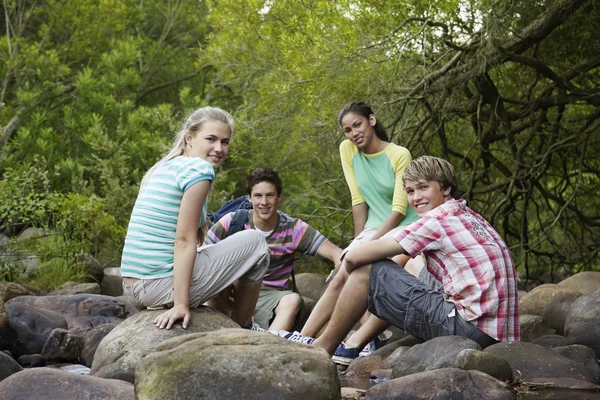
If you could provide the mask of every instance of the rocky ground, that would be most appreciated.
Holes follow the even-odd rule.
[[[397,329],[387,345],[366,357],[357,358],[345,371],[338,369],[326,353],[311,346],[289,342],[276,336],[243,330],[224,315],[205,307],[194,310],[189,329],[158,330],[151,322],[158,311],[139,311],[119,296],[120,280],[117,272],[109,270],[100,284],[67,285],[48,295],[37,295],[17,284],[0,282],[0,391],[3,399],[191,399],[195,398],[218,399],[401,399],[516,399],[561,398],[600,399],[600,272],[582,272],[559,283],[539,286],[522,296],[520,303],[522,342],[498,343],[483,350],[476,343],[462,337],[441,337],[423,343]],[[301,293],[313,295],[312,305],[322,290],[324,277],[311,274],[299,274],[297,280]]]

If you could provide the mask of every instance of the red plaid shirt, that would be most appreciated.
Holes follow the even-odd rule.
[[[516,276],[514,264],[510,253],[503,239],[484,218],[466,206],[466,201],[452,199],[426,213],[421,219],[395,234],[394,238],[411,257],[421,253],[425,256],[427,270],[442,284],[445,299],[455,304],[457,310],[462,317],[490,336],[500,341],[518,341],[520,337]]]

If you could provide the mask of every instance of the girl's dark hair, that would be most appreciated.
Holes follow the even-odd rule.
[[[370,106],[363,102],[350,102],[344,106],[338,115],[337,121],[339,126],[341,127],[343,117],[349,113],[353,113],[361,115],[368,120],[370,119],[370,115],[375,115]],[[388,142],[389,140],[385,129],[377,118],[374,128],[376,135],[380,140]]]

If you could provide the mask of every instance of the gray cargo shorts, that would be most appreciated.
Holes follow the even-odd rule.
[[[464,320],[456,310],[454,304],[444,300],[441,285],[428,271],[426,267],[422,269],[418,279],[390,260],[382,260],[372,264],[369,279],[369,296],[368,301],[369,311],[378,317],[402,329],[407,333],[423,340],[428,340],[436,337],[454,335],[466,337],[480,344],[483,348],[499,342],[480,330],[474,325]]]

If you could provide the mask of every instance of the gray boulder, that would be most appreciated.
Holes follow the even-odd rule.
[[[600,271],[584,271],[576,274],[558,283],[560,286],[586,294],[600,289]]]
[[[101,400],[110,399],[135,400],[134,387],[131,383],[115,380],[104,379],[71,373],[51,368],[34,368],[36,369],[25,370],[12,375],[0,382],[0,390],[3,400],[61,400],[72,399]]]
[[[44,367],[47,365],[47,361],[44,357],[39,354],[33,354],[31,355],[23,355],[18,358],[18,363],[24,368],[31,368]]]
[[[563,336],[559,335],[544,335],[534,340],[532,343],[548,348],[551,348],[567,346],[573,344]]]
[[[84,345],[84,338],[77,334],[64,329],[54,329],[51,333],[43,347],[41,354],[46,360],[53,362],[69,362],[74,363],[79,362]]]
[[[100,283],[102,281],[104,273],[104,269],[97,259],[92,256],[88,254],[82,257],[81,261],[83,262],[85,268],[85,272],[88,279],[92,282]]]
[[[474,370],[468,371],[456,368],[444,368],[433,371],[427,371],[398,378],[377,385],[366,391],[366,397],[370,400],[411,399],[425,399],[444,400],[467,399],[506,400],[516,400],[516,393],[509,385],[479,371]]]
[[[560,355],[581,363],[592,372],[595,377],[600,381],[600,365],[593,350],[587,346],[579,345],[567,345],[569,346],[551,348],[551,349]]]
[[[22,370],[22,367],[10,356],[4,352],[0,351],[0,381],[1,381],[13,374]]]
[[[104,337],[98,346],[92,364],[92,374],[99,377],[119,379],[134,383],[134,372],[143,357],[156,347],[159,343],[172,338],[193,333],[213,331],[223,328],[240,328],[237,324],[222,314],[208,307],[201,307],[191,310],[191,321],[187,329],[183,329],[179,323],[169,330],[159,329],[154,325],[153,320],[164,311],[163,310],[153,311],[143,310],[120,324]]]
[[[101,283],[101,294],[109,296],[120,296],[123,294],[122,285],[121,268],[117,267],[110,266],[103,269],[103,275]]]
[[[104,324],[95,327],[85,333],[84,344],[83,350],[81,356],[81,361],[86,367],[91,367],[96,350],[98,346],[105,336],[117,326],[117,324]]]
[[[502,358],[493,354],[471,349],[465,349],[459,353],[456,359],[456,368],[467,370],[477,370],[485,373],[501,381],[510,382],[513,380],[513,373],[510,364]]]
[[[303,297],[307,297],[316,301],[320,299],[322,293],[325,286],[325,281],[326,277],[322,275],[314,273],[300,273],[295,276],[296,284],[299,292]]]
[[[470,349],[481,350],[480,345],[469,339],[458,336],[444,336],[431,339],[421,344],[415,345],[408,350],[403,352],[401,356],[397,358],[392,369],[392,378],[397,378],[421,372],[444,368],[454,368],[458,354],[465,349]]]
[[[555,284],[545,284],[535,288],[529,292],[519,300],[519,313],[526,314],[538,315],[545,318],[550,328],[555,329],[556,333],[562,335],[564,332],[564,324],[566,316],[568,313],[571,305],[575,299],[582,295],[580,292]]]
[[[100,294],[100,285],[97,283],[84,283],[70,282],[66,282],[48,294],[49,296],[58,295],[64,295],[87,294]]]
[[[504,359],[511,365],[515,379],[519,379],[528,382],[536,378],[569,378],[592,383],[598,384],[598,378],[584,364],[562,356],[556,352],[541,346],[532,343],[522,342],[501,342],[488,347],[483,352],[494,354]]]
[[[5,332],[9,327],[9,321],[4,302],[0,297],[0,337],[4,336]]]
[[[583,295],[573,302],[565,322],[565,336],[571,343],[585,345],[593,349],[599,359],[600,356],[600,289]]]
[[[537,315],[533,315],[521,314],[519,320],[520,318],[520,325],[521,341],[531,342],[540,337],[546,335],[555,334],[556,330],[549,327],[547,322],[545,318],[541,316]]]
[[[269,333],[259,333],[241,329],[227,329],[214,332],[200,333],[178,337],[164,342],[144,358],[135,372],[135,388],[138,398],[167,400],[172,399],[237,399],[242,398],[250,400],[309,399],[313,400],[340,399],[340,386],[336,368],[327,353],[312,346],[291,342]]]
[[[76,328],[79,330],[84,330],[107,323],[119,323],[137,312],[134,306],[125,299],[108,296],[88,294],[78,294],[74,295],[44,296],[23,296],[10,300],[6,305],[17,304],[23,304],[36,309],[47,310],[58,313],[66,319],[69,329]]]
[[[16,334],[16,342],[9,350],[17,357],[23,354],[29,354],[40,353],[50,334],[54,329],[59,328],[67,329],[68,325],[65,319],[61,314],[47,310],[34,308],[25,304],[17,303],[12,303],[19,298],[15,298],[6,304],[6,309],[8,316],[10,326]]]
[[[573,399],[582,400],[596,400],[600,398],[600,385],[596,385],[591,383],[570,378],[535,378],[528,382],[522,382],[517,388],[519,395],[519,399],[561,399],[569,400]]]
[[[13,282],[0,282],[0,299],[7,302],[13,298],[20,296],[25,296],[34,295],[33,293],[21,285]]]

